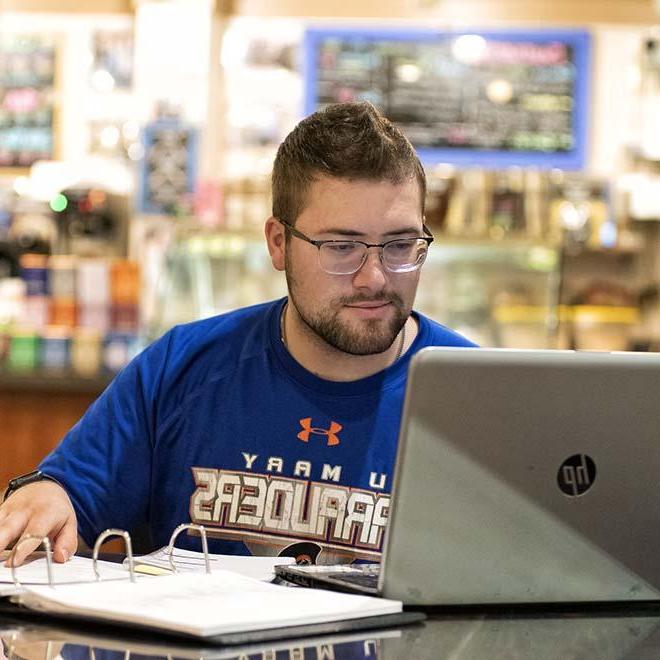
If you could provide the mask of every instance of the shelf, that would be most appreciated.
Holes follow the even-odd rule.
[[[20,372],[0,369],[0,391],[68,392],[100,394],[114,378],[115,374],[100,374],[90,377],[86,377],[71,371],[49,371],[45,370]]]
[[[614,248],[601,248],[587,247],[572,251],[569,249],[564,249],[564,255],[568,258],[579,258],[583,256],[599,256],[618,257],[616,258],[634,256],[640,254],[644,249],[640,247],[634,247],[622,248],[618,247]]]
[[[468,236],[452,235],[440,233],[434,233],[434,241],[433,245],[479,246],[492,247],[517,247],[526,248],[539,247],[549,249],[558,249],[561,247],[558,243],[542,239],[519,235],[496,239],[486,236],[474,235],[476,236]]]

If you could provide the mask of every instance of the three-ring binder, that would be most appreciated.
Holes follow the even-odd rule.
[[[15,556],[17,549],[26,541],[33,539],[40,539],[45,548],[48,582],[49,586],[53,587],[54,585],[52,571],[52,552],[50,540],[48,537],[41,537],[37,535],[27,534],[20,539],[14,546],[9,556],[9,561],[13,584],[20,589],[21,585],[16,575]]]
[[[66,582],[66,570],[61,567],[61,578],[52,560],[52,548],[49,539],[26,535],[15,546],[10,557],[12,576],[19,593],[12,594],[8,608],[20,607],[27,615],[32,611],[57,617],[124,626],[191,638],[211,640],[213,644],[244,644],[252,639],[262,641],[290,636],[316,636],[345,629],[356,630],[410,622],[408,613],[402,613],[402,602],[382,598],[303,589],[291,589],[230,570],[211,571],[211,556],[208,552],[208,527],[183,523],[175,529],[168,545],[151,554],[162,556],[161,564],[172,569],[169,575],[136,579],[135,561],[129,532],[112,528],[101,533],[94,544],[92,562],[83,560],[72,566],[75,583]],[[49,583],[21,584],[16,564],[17,548],[30,539],[40,541],[46,548]],[[103,561],[98,564],[101,544],[109,536],[120,536],[126,544],[128,577],[125,569],[113,572],[108,566],[106,575],[101,575]],[[194,570],[185,570],[186,559],[200,554],[186,551],[175,553],[176,539],[184,529],[198,530],[204,550],[206,573],[201,573],[201,564],[194,562]]]
[[[127,557],[129,565],[129,575],[131,582],[135,582],[134,559],[132,549],[132,543],[130,535],[128,531],[114,528],[110,528],[103,531],[97,538],[94,545],[92,558],[93,562],[93,568],[97,582],[101,579],[100,573],[97,565],[100,548],[103,542],[108,538],[112,536],[119,536],[124,539]]]
[[[173,532],[168,545],[168,553],[170,565],[174,573],[178,572],[174,561],[174,543],[180,532],[186,529],[197,529],[200,533],[205,564],[205,571],[207,574],[211,574],[210,560],[205,526],[196,524],[182,524],[177,526]]]
[[[128,566],[129,579],[132,583],[136,581],[135,561],[133,553],[131,536],[128,531],[116,528],[108,528],[99,534],[94,544],[92,555],[92,566],[96,581],[101,581],[101,576],[98,566],[100,549],[105,540],[113,536],[118,536],[124,539]],[[22,586],[16,574],[15,556],[19,547],[28,540],[39,539],[45,548],[47,574],[49,586],[54,587],[52,551],[51,543],[49,538],[31,534],[27,534],[16,542],[9,556],[9,561],[13,583],[18,589]],[[186,529],[195,529],[200,533],[206,573],[211,574],[211,565],[206,532],[206,528],[201,525],[184,523],[176,527],[172,534],[167,548],[170,565],[173,573],[178,573],[174,559],[175,542],[179,534]]]

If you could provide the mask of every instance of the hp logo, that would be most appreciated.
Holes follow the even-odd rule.
[[[596,478],[596,467],[595,463],[588,455],[582,454],[577,454],[566,459],[560,467],[558,472],[557,479],[558,485],[562,492],[569,496],[574,497],[580,496],[590,489]]]

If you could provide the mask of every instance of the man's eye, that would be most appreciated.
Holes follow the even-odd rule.
[[[326,244],[325,248],[336,254],[341,254],[343,255],[348,254],[356,250],[358,246],[354,243],[334,243]]]
[[[393,251],[404,252],[408,252],[412,249],[415,244],[416,243],[412,241],[403,240],[388,244],[389,249]]]

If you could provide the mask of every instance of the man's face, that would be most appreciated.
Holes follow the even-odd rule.
[[[290,300],[307,326],[327,343],[343,352],[359,355],[370,355],[383,352],[390,347],[411,312],[419,279],[419,270],[407,273],[392,273],[382,265],[378,248],[371,248],[364,264],[356,273],[349,275],[329,275],[320,267],[317,247],[290,235],[286,244],[285,268]],[[324,177],[313,182],[308,193],[306,206],[295,222],[295,228],[314,240],[359,240],[368,243],[380,243],[398,238],[423,236],[419,186],[414,179],[397,185],[386,181],[349,180]]]

